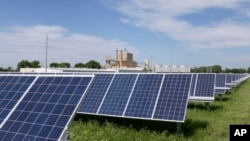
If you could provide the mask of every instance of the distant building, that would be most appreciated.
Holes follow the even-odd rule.
[[[165,66],[160,65],[156,65],[154,68],[154,72],[159,73],[173,73],[171,72],[175,73],[179,72],[184,73],[190,73],[191,71],[192,70],[188,67],[183,65],[163,65]]]
[[[120,68],[104,69],[98,69],[82,68],[47,68],[47,73],[113,73],[117,72],[124,73],[142,73],[146,72],[144,68]],[[45,68],[20,68],[20,72],[25,73],[43,73],[45,72]]]
[[[111,58],[111,56],[106,56],[106,62],[105,67],[106,69],[115,68],[136,68],[137,66],[137,61],[136,63],[133,59],[133,55],[132,53],[128,53],[126,49],[124,50],[116,51],[116,58],[114,59]]]

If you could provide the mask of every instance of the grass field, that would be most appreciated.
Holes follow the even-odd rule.
[[[235,89],[229,94],[222,96],[222,101],[219,101],[218,95],[216,95],[216,100],[210,104],[210,111],[207,111],[206,106],[203,102],[189,102],[185,122],[181,124],[181,133],[178,134],[176,128],[176,123],[157,121],[141,120],[120,118],[96,116],[84,115],[76,115],[70,127],[70,139],[73,141],[143,141],[194,141],[229,141],[229,124],[250,124],[250,78],[248,80],[242,83],[239,88]]]

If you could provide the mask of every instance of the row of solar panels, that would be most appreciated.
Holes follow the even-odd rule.
[[[0,74],[0,138],[4,140],[60,140],[65,138],[65,133],[70,122],[76,112],[81,113],[133,118],[169,121],[180,122],[184,123],[188,100],[211,100],[214,94],[214,90],[217,78],[217,74],[194,74],[188,73],[176,74],[123,74],[118,73],[114,74],[77,75],[31,74]],[[230,83],[237,83],[247,78],[245,74],[238,77],[234,77]],[[225,85],[230,84],[227,80]]]
[[[229,90],[234,87],[235,87],[248,78],[249,78],[249,75],[247,74],[236,74],[218,73],[220,74],[216,74],[215,92],[217,94],[225,94],[227,90]]]

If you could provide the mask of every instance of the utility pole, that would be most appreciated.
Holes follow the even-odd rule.
[[[45,72],[47,72],[47,54],[48,42],[49,38],[48,40],[48,35],[46,35],[46,55],[45,68]]]

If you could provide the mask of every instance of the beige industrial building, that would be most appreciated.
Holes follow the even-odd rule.
[[[137,61],[136,63],[133,59],[133,54],[128,52],[127,52],[126,48],[125,50],[119,50],[121,51],[117,50],[116,53],[116,59],[112,59],[111,56],[106,56],[106,62],[105,67],[106,69],[115,68],[136,68],[137,66]]]

